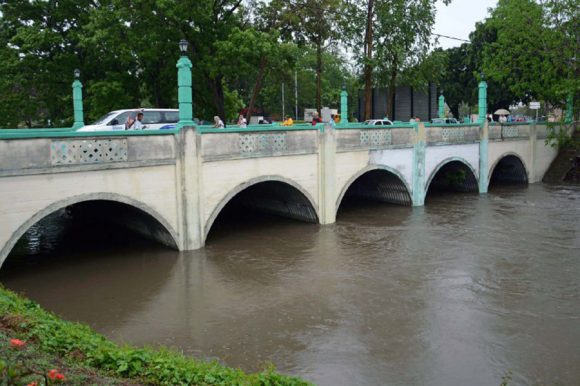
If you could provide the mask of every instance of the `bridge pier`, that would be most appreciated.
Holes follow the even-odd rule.
[[[319,182],[320,186],[319,191],[319,210],[320,214],[319,219],[319,224],[331,224],[335,222],[338,208],[336,206],[336,145],[336,131],[331,125],[327,124],[322,131],[319,132],[320,147],[319,150]]]
[[[530,140],[530,160],[528,163],[528,181],[536,181],[536,172],[535,167],[536,157],[537,135],[537,122],[534,121],[532,125],[530,125],[529,142]]]
[[[186,126],[179,132],[179,142],[182,144],[179,147],[177,186],[178,214],[179,218],[181,241],[180,250],[193,250],[198,249],[204,246],[204,229],[202,215],[201,187],[203,186],[201,146],[201,138],[195,126]]]
[[[414,125],[413,152],[412,177],[412,206],[423,206],[425,201],[426,189],[425,185],[426,181],[425,171],[426,172],[425,164],[426,154],[426,131],[423,123],[419,122]]]
[[[479,193],[484,194],[488,192],[489,178],[488,165],[489,127],[486,119],[482,124],[480,130],[479,157]]]

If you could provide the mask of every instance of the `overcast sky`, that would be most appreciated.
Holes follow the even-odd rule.
[[[453,0],[451,4],[446,7],[440,0],[437,5],[437,10],[436,21],[433,32],[439,34],[455,37],[468,40],[469,33],[475,29],[475,23],[484,20],[488,14],[488,8],[494,8],[497,4],[497,0]],[[464,42],[439,37],[439,46],[443,48],[449,48],[461,45]]]

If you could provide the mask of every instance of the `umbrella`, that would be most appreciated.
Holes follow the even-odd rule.
[[[497,115],[510,115],[510,111],[506,109],[499,109],[497,110],[496,110],[494,114]]]

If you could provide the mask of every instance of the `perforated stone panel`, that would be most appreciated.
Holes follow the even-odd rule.
[[[284,152],[287,150],[286,133],[274,133],[252,134],[240,134],[239,138],[240,144],[240,149],[242,154],[264,154]]]
[[[444,127],[441,131],[442,138],[443,142],[463,142],[465,139],[465,128],[459,127]]]
[[[51,165],[58,165],[91,164],[98,163],[106,163],[127,161],[128,155],[127,139],[91,139],[89,140],[52,141],[51,146]]]
[[[360,145],[363,146],[378,147],[376,146],[392,145],[392,134],[391,130],[387,129],[377,130],[361,130],[360,135]]]
[[[517,138],[519,135],[519,131],[517,127],[504,127],[502,128],[503,132],[503,137],[506,138]]]

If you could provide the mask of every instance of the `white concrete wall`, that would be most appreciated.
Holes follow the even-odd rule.
[[[533,182],[530,174],[533,166],[531,158],[532,154],[529,139],[524,140],[496,141],[490,141],[488,147],[489,156],[488,157],[488,178],[490,178],[497,163],[505,156],[510,154],[518,156],[523,163],[527,173],[529,182]]]
[[[254,180],[277,180],[276,176],[295,183],[311,197],[317,211],[319,206],[318,197],[318,154],[287,156],[242,159],[202,163],[202,179],[203,183],[201,200],[202,204],[202,216],[203,224],[207,225],[208,220],[215,219],[216,211],[221,210],[226,202],[224,200],[232,198],[228,197],[240,187]]]
[[[425,163],[425,167],[426,183],[431,180],[436,169],[444,161],[451,158],[462,159],[468,163],[473,169],[475,173],[475,177],[479,179],[479,144],[470,144],[447,146],[430,146],[426,148]]]
[[[536,140],[536,144],[534,162],[534,176],[533,180],[528,181],[532,183],[543,181],[542,180],[545,174],[553,161],[557,156],[558,152],[557,148],[550,147],[549,145],[545,145],[545,141],[542,139],[540,140]]]
[[[370,152],[370,164],[386,166],[398,171],[400,173],[408,187],[412,188],[412,174],[413,152],[413,148],[408,148],[404,149],[380,150]]]
[[[159,216],[158,220],[165,221],[172,229],[167,230],[175,236],[179,231],[176,203],[175,165],[138,168],[47,174],[25,176],[3,177],[0,181],[0,248],[4,248],[11,240],[10,250],[16,240],[27,230],[21,227],[38,214],[48,215],[47,207],[53,211],[59,209],[55,204],[60,202],[62,207],[91,198],[98,199],[100,193],[109,197],[117,195],[141,205],[141,209],[149,208]],[[0,255],[0,265],[6,256]],[[7,254],[9,250],[1,253]]]
[[[369,166],[369,150],[364,150],[362,151],[339,153],[336,154],[336,182],[335,197],[334,201],[335,203],[347,187],[347,185],[353,177]]]

